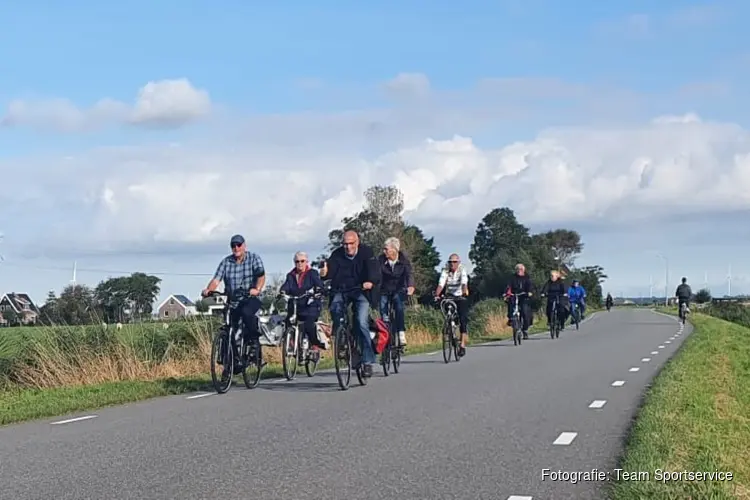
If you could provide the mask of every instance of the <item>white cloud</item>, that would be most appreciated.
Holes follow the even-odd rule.
[[[187,79],[183,79],[152,81],[140,89],[133,105],[107,98],[101,100],[88,108],[82,108],[66,99],[17,99],[10,102],[4,115],[0,120],[0,127],[10,127],[27,126],[41,129],[71,132],[91,130],[115,123],[145,126],[178,127],[207,115],[211,110],[211,100],[206,90],[196,89]]]
[[[720,211],[750,208],[750,132],[733,124],[705,122],[692,113],[679,117],[660,117],[636,127],[604,128],[563,128],[546,130],[532,140],[494,149],[481,149],[470,138],[457,136],[444,140],[427,140],[369,159],[324,149],[311,156],[237,145],[231,150],[222,146],[143,148],[102,150],[58,161],[31,189],[3,194],[8,204],[23,199],[28,207],[24,224],[34,229],[28,236],[47,232],[58,245],[105,249],[136,245],[223,243],[230,234],[240,231],[256,242],[287,246],[323,241],[328,230],[361,206],[361,193],[372,183],[396,183],[404,190],[408,217],[431,232],[471,233],[488,209],[510,205],[524,223],[549,224],[592,221],[606,217],[610,223],[630,223],[637,219],[699,210]],[[31,164],[15,172],[1,164],[0,171],[21,174],[41,167]]]

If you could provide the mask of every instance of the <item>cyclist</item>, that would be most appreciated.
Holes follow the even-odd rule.
[[[340,317],[347,312],[347,306],[351,304],[356,305],[355,320],[352,325],[354,333],[359,335],[361,340],[363,360],[352,360],[355,368],[363,364],[363,376],[372,377],[372,365],[376,362],[369,331],[369,309],[373,303],[374,288],[376,284],[380,282],[380,273],[378,267],[378,262],[372,250],[369,246],[362,244],[356,231],[348,230],[343,235],[342,246],[333,251],[327,260],[322,263],[320,276],[331,280],[331,288],[335,293],[330,302],[330,310],[332,315],[334,332],[338,329]],[[350,289],[360,287],[345,294],[335,290]]]
[[[461,265],[459,255],[454,253],[450,255],[446,266],[442,271],[440,275],[438,285],[435,291],[435,298],[438,299],[443,291],[448,295],[455,297],[468,296],[468,274],[463,265]],[[468,339],[468,301],[464,300],[460,300],[456,302],[459,319],[459,328],[461,335],[460,347],[458,355],[462,357],[466,354],[466,342]]]
[[[313,288],[323,289],[324,285],[317,270],[311,268],[307,254],[299,250],[294,256],[295,267],[286,275],[286,279],[279,291],[293,297],[298,297]],[[318,321],[322,307],[320,298],[307,301],[299,301],[297,307],[297,316],[299,321],[303,323],[303,331],[314,351],[319,348],[324,350],[328,347],[318,338],[316,322]],[[293,304],[291,298],[286,309],[291,310]]]
[[[585,304],[586,292],[583,286],[581,286],[579,280],[574,279],[571,286],[567,292],[570,303],[570,312],[572,313],[574,304],[577,307],[580,314],[580,322],[585,318],[585,310],[586,306]]]
[[[689,309],[689,302],[692,295],[691,287],[687,283],[687,278],[682,276],[681,283],[677,288],[675,294],[678,300],[678,312],[682,303],[685,303],[686,308],[685,310],[686,314],[690,312]]]
[[[612,307],[613,305],[613,298],[611,295],[611,293],[608,293],[606,298],[606,302],[605,304],[608,309]]]
[[[548,324],[552,324],[552,309],[555,298],[558,300],[558,318],[556,318],[560,325],[560,330],[564,330],[567,315],[567,311],[564,306],[561,299],[567,296],[565,284],[561,278],[558,270],[552,270],[550,273],[550,279],[544,284],[541,295],[547,297],[546,313]]]
[[[392,294],[395,317],[387,319],[394,321],[399,337],[400,346],[406,347],[404,301],[403,291],[405,288],[408,295],[412,295],[415,288],[411,262],[400,249],[400,240],[394,237],[389,237],[384,244],[383,253],[378,258],[381,275],[381,283],[380,288],[381,296],[379,301],[381,318],[387,318],[388,314],[388,294]]]
[[[216,289],[223,279],[224,289],[228,297],[228,302],[238,304],[231,310],[230,319],[232,329],[237,327],[241,317],[243,324],[243,335],[247,341],[259,342],[259,332],[256,314],[262,306],[259,296],[265,284],[265,269],[260,256],[247,250],[245,238],[238,234],[231,237],[230,244],[232,253],[221,260],[213,277],[201,294],[203,298]],[[259,359],[261,366],[267,363]]]
[[[506,289],[505,295],[505,299],[508,304],[507,310],[508,326],[511,326],[512,308],[509,301],[511,294],[518,294],[526,291],[526,295],[518,297],[519,303],[519,308],[522,320],[522,331],[524,339],[528,339],[528,330],[532,323],[530,300],[533,294],[533,285],[531,279],[526,273],[525,264],[519,263],[515,267],[516,273],[511,279]]]

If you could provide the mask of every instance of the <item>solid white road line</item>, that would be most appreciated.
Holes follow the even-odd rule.
[[[614,381],[611,385],[614,387],[619,387],[624,385],[625,383],[625,381],[619,380],[618,381]]]
[[[60,421],[52,422],[51,425],[58,425],[70,423],[87,420],[95,418],[97,418],[97,415],[88,415],[86,416],[78,417]]]
[[[593,408],[596,409],[601,408],[606,404],[606,400],[594,400],[589,406],[589,408]]]
[[[553,443],[553,445],[570,445],[578,434],[575,432],[562,432]]]
[[[204,397],[215,395],[217,393],[200,393],[200,394],[189,396],[184,399],[186,399],[190,400],[191,399],[203,398]]]
[[[641,361],[644,362],[648,362],[652,359],[650,358],[649,358],[645,357],[647,358],[642,358]]]

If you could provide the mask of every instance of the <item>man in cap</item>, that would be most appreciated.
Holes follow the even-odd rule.
[[[259,296],[265,284],[265,270],[262,260],[257,254],[247,251],[246,244],[244,237],[238,234],[233,236],[230,241],[231,254],[221,260],[212,279],[202,293],[204,297],[217,288],[219,284],[223,279],[225,292],[230,303],[234,302],[238,305],[232,309],[230,319],[232,325],[235,329],[241,317],[243,322],[246,339],[257,342],[259,338],[259,333],[256,315],[262,304]]]

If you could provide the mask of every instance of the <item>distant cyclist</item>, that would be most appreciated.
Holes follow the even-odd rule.
[[[564,330],[567,312],[561,298],[567,296],[565,284],[561,278],[559,271],[554,270],[550,272],[550,279],[544,284],[541,295],[547,297],[546,313],[548,324],[553,324],[552,311],[554,301],[557,299],[558,303],[558,317],[556,319],[560,325],[560,329]]]
[[[257,254],[247,251],[244,237],[240,235],[233,235],[230,241],[232,254],[221,260],[213,277],[206,288],[202,292],[202,296],[205,297],[217,288],[219,284],[223,279],[225,292],[228,297],[228,302],[238,304],[231,310],[230,319],[232,327],[236,328],[241,317],[243,324],[243,334],[246,339],[257,343],[259,339],[259,333],[256,314],[262,306],[259,296],[265,284],[265,270],[262,260]],[[260,360],[263,366],[265,361]]]
[[[405,347],[407,343],[405,333],[404,290],[409,295],[413,294],[415,288],[411,262],[400,250],[400,240],[394,237],[390,237],[384,242],[383,253],[378,258],[381,273],[380,302],[380,314],[382,318],[388,317],[388,302],[389,296],[393,296],[393,304],[396,318],[388,318],[395,326],[399,336],[399,345]]]
[[[447,268],[443,269],[440,275],[438,285],[435,291],[435,297],[438,298],[445,289],[446,296],[460,297],[463,296],[468,296],[468,273],[460,262],[458,254],[450,254],[447,264]],[[468,339],[468,302],[465,300],[456,301],[459,320],[459,327],[461,335],[460,348],[458,353],[462,358],[466,352],[465,346]]]
[[[690,312],[689,308],[689,304],[692,293],[691,287],[687,283],[687,278],[682,276],[681,283],[677,288],[675,294],[678,300],[678,312],[682,303],[685,303],[686,309],[686,313]]]
[[[518,297],[519,303],[519,310],[521,314],[522,322],[522,331],[524,340],[528,338],[528,330],[532,323],[532,317],[530,304],[530,300],[533,294],[533,285],[531,279],[526,273],[526,269],[523,263],[518,263],[515,267],[516,273],[511,279],[506,289],[505,295],[505,299],[508,303],[507,313],[508,319],[508,326],[511,325],[512,314],[513,308],[510,304],[509,299],[511,294],[519,294],[525,291],[526,295]]]
[[[607,309],[610,309],[613,305],[613,298],[611,295],[611,293],[608,293],[606,299],[605,304]]]
[[[585,304],[586,292],[583,286],[581,286],[579,280],[573,280],[571,287],[568,290],[568,296],[570,303],[572,313],[574,304],[577,307],[580,313],[580,322],[585,318],[585,312],[586,306]]]

